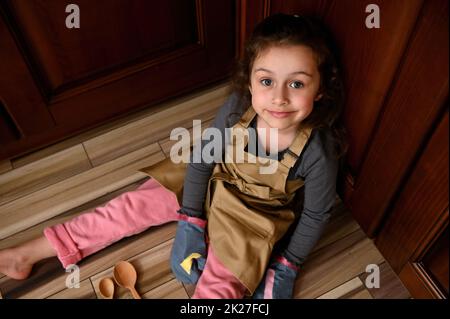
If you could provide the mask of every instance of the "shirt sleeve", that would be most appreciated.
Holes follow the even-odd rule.
[[[305,260],[322,235],[325,226],[330,216],[332,208],[336,199],[336,183],[338,168],[338,160],[334,156],[331,132],[323,130],[315,130],[305,150],[299,159],[300,163],[297,173],[299,177],[304,177],[304,199],[302,211],[294,232],[288,242],[288,246],[284,252],[285,257],[290,261],[298,265],[302,264]]]
[[[226,101],[219,110],[213,122],[209,128],[216,128],[220,133],[221,142],[218,147],[214,148],[212,152],[217,152],[221,154],[211,154],[214,159],[211,163],[205,162],[201,154],[206,144],[210,143],[215,137],[211,137],[201,140],[201,147],[197,148],[195,146],[190,155],[190,163],[188,164],[184,182],[182,202],[180,212],[193,217],[204,217],[204,203],[206,198],[208,183],[215,165],[222,157],[224,152],[225,133],[225,128],[234,125],[240,117],[239,112],[239,101],[236,94],[232,94]],[[194,152],[199,152],[195,158],[199,159],[194,162]]]

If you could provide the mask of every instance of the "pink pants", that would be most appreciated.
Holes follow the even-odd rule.
[[[92,254],[121,239],[141,232],[150,227],[178,220],[178,212],[179,206],[175,195],[163,187],[152,178],[133,191],[124,193],[110,201],[103,207],[99,207],[91,211],[76,217],[67,222],[49,227],[44,230],[44,235],[56,251],[58,257],[64,268],[71,264],[75,264],[85,257]],[[224,267],[216,257],[209,246],[206,264],[202,274],[197,284],[193,298],[243,298],[246,289],[233,275],[229,270]]]

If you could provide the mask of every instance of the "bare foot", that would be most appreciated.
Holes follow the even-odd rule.
[[[25,279],[29,276],[33,266],[36,262],[49,257],[56,256],[56,252],[44,235],[39,237],[25,242],[15,247],[2,250],[0,250],[0,272],[11,278],[19,280]]]
[[[17,248],[10,248],[8,249],[0,250],[0,272],[9,277],[17,280],[21,280],[26,279],[29,275],[33,267],[33,263],[30,263],[28,258],[19,253]]]

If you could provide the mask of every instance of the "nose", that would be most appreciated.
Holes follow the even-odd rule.
[[[285,87],[284,86],[280,86],[273,89],[272,104],[277,105],[286,105],[288,102],[287,92]]]

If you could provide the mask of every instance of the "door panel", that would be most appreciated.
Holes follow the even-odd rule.
[[[377,128],[368,147],[368,152],[356,181],[351,201],[354,214],[363,228],[371,237],[375,236],[378,229],[397,193],[401,190],[403,182],[411,168],[417,155],[432,133],[442,111],[447,106],[448,88],[448,58],[449,54],[448,37],[448,1],[426,1],[407,50],[399,67],[396,80],[391,87],[390,95],[383,107],[383,111],[378,118]]]
[[[15,22],[23,44],[28,48],[28,57],[32,64],[39,67],[40,83],[47,83],[46,92],[52,95],[66,88],[90,81],[101,74],[108,74],[114,69],[121,69],[126,65],[148,60],[164,51],[173,51],[190,44],[197,44],[199,40],[196,23],[196,5],[194,1],[179,1],[175,0],[159,2],[157,6],[153,1],[133,1],[101,0],[94,1],[84,0],[76,2],[80,9],[80,29],[69,29],[64,27],[65,9],[71,1],[44,1],[14,0],[6,2],[12,17]]]
[[[448,132],[449,128],[448,109],[446,111],[417,162],[400,195],[393,207],[388,219],[382,229],[375,242],[379,250],[397,273],[401,273],[408,278],[406,284],[410,286],[415,290],[436,291],[430,295],[436,297],[448,295],[448,240],[446,244],[444,239],[448,237],[448,194],[449,190],[448,179],[449,143]],[[423,280],[429,285],[427,289],[419,289]]]
[[[0,14],[0,99],[4,114],[3,120],[8,121],[8,126],[13,127],[19,134],[11,141],[10,145],[18,141],[51,128],[55,125],[47,108],[40,92],[36,85],[33,77],[30,73],[27,64],[22,58],[20,51],[15,42],[13,36],[9,31],[6,25]],[[0,150],[0,155],[4,151],[7,144],[3,144]],[[0,139],[5,143],[6,137]]]
[[[0,48],[0,67],[17,80],[13,83],[3,75],[0,80],[0,97],[19,131],[25,134],[21,139],[4,145],[0,151],[0,158],[12,157],[52,143],[131,112],[192,91],[228,77],[237,52],[236,44],[236,9],[234,1],[174,0],[167,1],[121,0],[77,1],[80,13],[80,28],[68,29],[64,23],[68,14],[64,8],[73,1],[63,0],[8,0],[0,2],[0,41],[8,40],[11,47],[11,53]]]
[[[17,129],[17,128],[1,100],[0,103],[0,145],[4,145],[5,144],[10,143],[20,138],[20,134]]]

